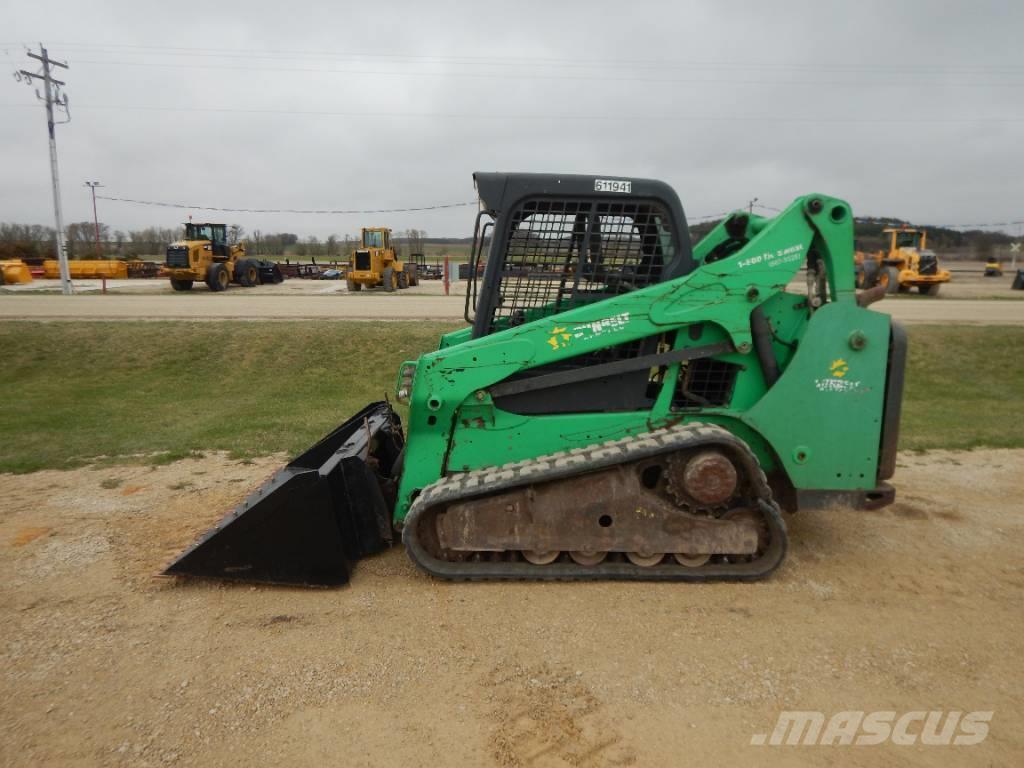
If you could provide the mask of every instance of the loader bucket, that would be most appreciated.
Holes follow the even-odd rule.
[[[285,466],[174,561],[163,574],[218,578],[287,585],[334,586],[348,583],[353,562],[389,547],[394,539],[391,518],[396,487],[391,472],[404,442],[399,419],[386,401],[371,404]]]

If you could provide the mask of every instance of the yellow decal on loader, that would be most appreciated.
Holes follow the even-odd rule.
[[[844,359],[840,358],[835,360],[831,364],[830,369],[832,377],[841,378],[845,377],[849,369],[848,365]]]
[[[548,341],[549,345],[555,350],[566,347],[571,336],[571,334],[567,332],[567,328],[563,327],[556,327],[552,329],[552,334]]]

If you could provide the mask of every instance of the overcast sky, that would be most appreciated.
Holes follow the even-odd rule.
[[[848,199],[857,213],[893,215],[924,223],[969,223],[1024,219],[1024,4],[1016,0],[846,2],[771,0],[756,2],[563,2],[531,0],[494,4],[430,1],[202,2],[0,0],[0,55],[8,70],[37,68],[24,54],[25,45],[47,44],[53,57],[66,60],[72,122],[57,129],[66,222],[92,218],[86,179],[101,181],[105,196],[234,208],[367,209],[425,206],[474,200],[471,174],[477,170],[564,172],[665,179],[676,188],[691,218],[739,207],[755,196],[768,205],[783,206],[797,195],[817,191]],[[0,221],[53,224],[44,113],[31,89],[9,77],[0,80]],[[249,214],[178,210],[100,200],[100,218],[114,229],[175,225],[189,215],[270,231],[343,235],[365,225],[426,229],[431,236],[471,234],[472,208],[396,214],[352,215]]]

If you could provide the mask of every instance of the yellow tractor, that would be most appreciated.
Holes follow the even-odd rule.
[[[276,264],[253,258],[246,258],[244,244],[229,244],[225,224],[219,223],[198,223],[188,222],[185,226],[184,238],[169,245],[162,274],[170,278],[171,286],[177,291],[190,291],[195,281],[204,281],[211,291],[224,291],[233,282],[245,287],[257,286],[262,282],[279,282],[284,278]]]
[[[983,273],[985,277],[1001,277],[1003,274],[1003,268],[1001,263],[994,257],[988,259],[985,265]]]
[[[916,287],[923,295],[936,296],[942,284],[951,281],[950,271],[940,269],[936,254],[927,247],[927,234],[925,230],[903,226],[898,228],[887,228],[882,231],[888,238],[888,251],[869,253],[858,251],[855,255],[856,283],[859,288],[868,288],[884,284],[887,293],[907,292]]]
[[[361,245],[354,250],[350,257],[349,269],[346,277],[347,287],[350,292],[360,291],[364,287],[371,288],[381,286],[389,292],[418,285],[419,279],[416,264],[399,260],[399,254],[392,241],[392,234],[389,228],[374,227],[361,229]]]

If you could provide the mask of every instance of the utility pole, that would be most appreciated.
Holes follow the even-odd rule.
[[[55,136],[54,108],[63,109],[68,118],[60,123],[70,122],[67,95],[60,92],[65,83],[52,77],[52,67],[68,68],[68,64],[50,59],[47,51],[40,42],[40,55],[28,50],[27,55],[41,63],[42,73],[33,73],[26,70],[19,70],[15,75],[16,80],[32,85],[37,80],[41,80],[45,86],[43,95],[36,88],[36,97],[45,101],[48,127],[50,159],[56,226],[56,245],[63,294],[69,295],[73,292],[65,247]]]
[[[758,197],[754,197],[753,199],[749,201],[748,206],[748,211],[751,215],[754,205],[758,202],[759,198]]]
[[[91,189],[94,214],[96,254],[97,258],[101,258],[100,232],[98,222],[95,191],[96,188],[102,186],[98,181],[86,181],[84,185]]]

